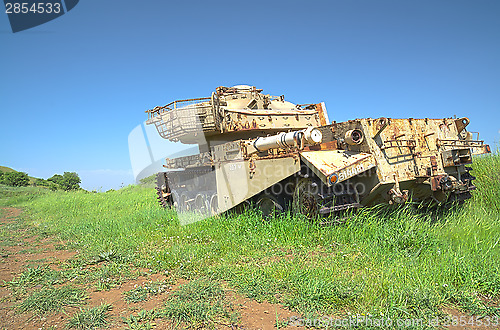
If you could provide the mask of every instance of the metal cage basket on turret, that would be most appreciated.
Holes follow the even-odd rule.
[[[147,111],[149,119],[146,123],[155,125],[159,133],[163,138],[174,141],[178,140],[182,137],[189,135],[195,136],[202,132],[216,131],[216,122],[215,118],[216,112],[211,98],[198,98],[196,99],[190,99],[174,101],[164,106],[159,106]]]

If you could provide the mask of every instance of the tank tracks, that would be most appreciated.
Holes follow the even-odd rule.
[[[262,209],[265,215],[271,212],[281,212],[291,207],[294,213],[301,213],[309,217],[333,215],[341,214],[350,209],[357,209],[363,206],[360,202],[360,197],[354,186],[348,181],[338,185],[334,188],[325,186],[316,175],[307,169],[277,184],[282,185],[290,182],[294,187],[294,191],[280,196],[273,194],[273,186],[267,189],[261,193],[244,202],[244,207],[235,207],[235,209],[244,209],[252,204]],[[218,214],[215,173],[210,165],[178,171],[161,172],[157,174],[157,199],[162,208],[174,207],[181,211],[191,211],[196,210],[208,215]],[[467,189],[459,192],[451,193],[446,202],[439,204],[447,208],[457,204],[461,204],[472,196],[470,192],[476,188],[473,184],[475,177],[470,174],[471,168],[467,168],[467,172],[461,177],[461,181],[466,185]]]

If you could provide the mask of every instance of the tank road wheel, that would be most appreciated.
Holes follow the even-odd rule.
[[[179,199],[178,206],[178,211],[183,212],[191,211],[190,210],[190,206],[188,201],[189,199],[187,195],[188,194],[182,193]]]
[[[215,215],[218,214],[218,198],[217,194],[213,194],[210,199],[210,213],[211,215]]]
[[[284,208],[276,196],[270,194],[265,192],[259,196],[257,200],[256,205],[260,211],[261,211],[264,218],[268,218],[269,217],[280,213],[283,212]]]
[[[197,194],[195,198],[194,205],[194,211],[196,211],[202,214],[207,214],[208,206],[208,202],[205,195],[203,194]]]
[[[295,189],[293,197],[292,206],[293,212],[298,214],[302,214],[310,218],[314,218],[319,214],[320,204],[320,199],[318,195],[318,187],[316,183],[309,179],[300,179],[297,183]]]
[[[179,200],[180,198],[178,194],[174,189],[172,192],[171,198],[172,196],[172,205],[177,211],[179,208]]]

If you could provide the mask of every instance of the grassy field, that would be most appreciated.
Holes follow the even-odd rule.
[[[197,290],[187,287],[162,308],[128,320],[131,328],[143,319],[167,318],[195,326],[206,318],[217,321],[238,319],[227,302],[220,298],[222,287],[233,288],[243,295],[256,300],[280,304],[305,317],[329,316],[348,317],[358,314],[384,318],[446,318],[445,309],[452,309],[468,315],[500,315],[498,306],[500,290],[500,155],[477,158],[473,171],[478,189],[464,206],[446,211],[416,209],[410,206],[390,210],[382,207],[362,210],[351,216],[345,224],[329,227],[322,227],[301,217],[288,214],[264,222],[257,212],[249,211],[245,214],[219,216],[181,227],[174,212],[159,209],[154,190],[136,185],[105,193],[71,192],[51,192],[37,188],[13,189],[1,186],[0,205],[25,207],[25,217],[29,224],[46,235],[57,235],[72,248],[83,252],[73,261],[74,269],[93,262],[106,261],[110,278],[127,277],[127,264],[165,273],[172,279],[186,278]],[[87,315],[102,315],[110,306],[81,311]],[[202,296],[188,302],[183,299],[200,291]],[[147,291],[130,293],[130,297],[142,296],[152,293]],[[204,300],[207,304],[195,305],[197,300]],[[278,319],[276,327],[287,325]],[[31,308],[28,300],[21,308]],[[78,322],[78,314],[71,321]]]

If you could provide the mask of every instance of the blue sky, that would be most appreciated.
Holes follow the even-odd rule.
[[[83,179],[82,186],[87,189],[117,188],[133,181],[128,151],[128,134],[146,118],[143,110],[178,99],[209,96],[216,86],[243,84],[255,85],[274,95],[284,94],[288,100],[298,103],[326,103],[331,120],[342,121],[359,117],[436,117],[467,116],[471,119],[470,130],[481,132],[480,138],[495,146],[500,137],[500,0],[443,0],[435,1],[368,0],[294,1],[164,1],[82,0],[74,9],[57,19],[29,30],[12,34],[6,13],[0,13],[0,107],[1,115],[0,146],[0,163],[42,178],[66,171],[77,171]]]

